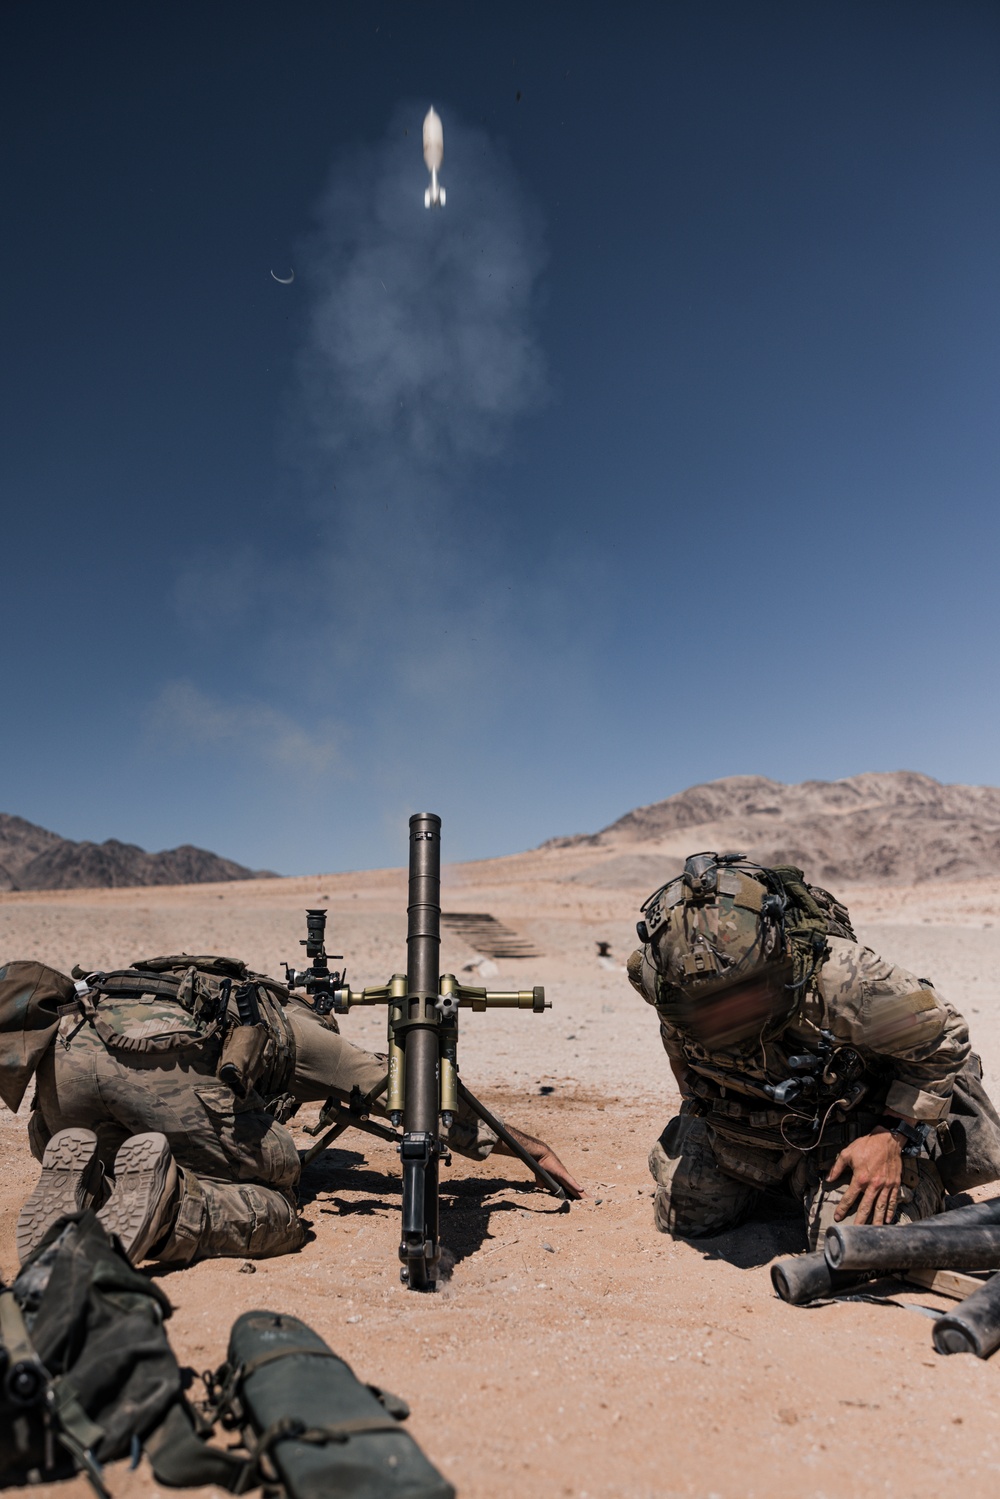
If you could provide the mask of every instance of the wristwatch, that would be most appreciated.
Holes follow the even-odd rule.
[[[929,1125],[925,1123],[910,1124],[904,1120],[895,1116],[885,1115],[879,1123],[902,1141],[902,1154],[917,1157],[926,1147],[927,1138],[931,1131]]]

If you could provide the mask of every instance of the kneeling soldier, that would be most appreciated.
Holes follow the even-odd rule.
[[[657,1228],[683,1238],[719,1233],[750,1216],[763,1191],[789,1192],[803,1203],[810,1248],[815,1248],[833,1221],[885,1223],[915,1220],[940,1210],[945,1188],[955,1191],[1000,1178],[1000,1121],[982,1086],[980,1060],[971,1052],[966,1022],[926,979],[917,978],[858,944],[846,908],[790,866],[763,869],[738,855],[705,853],[688,858],[683,874],[648,897],[637,929],[643,945],[628,961],[629,980],[659,1014],[661,1037],[682,1096],[681,1109],[651,1150]]]
[[[321,1017],[280,984],[228,958],[182,956],[141,960],[128,970],[92,976],[82,984],[36,962],[14,962],[0,969],[0,1098],[16,1111],[34,1073],[36,1092],[28,1127],[32,1152],[42,1163],[41,1178],[18,1217],[17,1246],[22,1261],[60,1215],[96,1205],[106,1228],[119,1234],[133,1262],[148,1256],[179,1265],[208,1256],[270,1257],[299,1248],[306,1235],[295,1206],[301,1161],[286,1122],[302,1103],[375,1095],[386,1079],[386,1058],[363,1051],[342,1038],[332,1017]],[[472,1113],[459,1112],[448,1138],[451,1149],[477,1160],[507,1149]],[[578,1186],[546,1144],[514,1131],[520,1141],[574,1196]]]

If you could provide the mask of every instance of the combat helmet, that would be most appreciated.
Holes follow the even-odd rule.
[[[664,1020],[697,1036],[711,1016],[716,1045],[726,1047],[777,1035],[785,1027],[829,952],[827,937],[832,933],[854,938],[847,909],[826,892],[805,883],[803,871],[793,866],[766,867],[750,862],[743,854],[704,852],[688,857],[682,875],[656,890],[643,905],[637,931],[656,973],[656,1008]],[[742,1013],[737,998],[756,993],[756,1005]]]

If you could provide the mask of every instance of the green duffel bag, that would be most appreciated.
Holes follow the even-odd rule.
[[[182,1377],[162,1326],[172,1308],[160,1289],[132,1268],[116,1240],[110,1239],[92,1210],[65,1217],[53,1226],[25,1263],[11,1288],[0,1288],[0,1487],[59,1478],[83,1471],[99,1494],[106,1494],[100,1473],[104,1462],[129,1455],[137,1462],[143,1441],[181,1396]]]
[[[405,1403],[361,1383],[349,1367],[301,1319],[262,1310],[243,1314],[232,1327],[224,1384],[255,1433],[254,1455],[259,1466],[271,1462],[290,1499],[455,1499],[455,1490],[433,1466],[398,1422],[409,1413]]]

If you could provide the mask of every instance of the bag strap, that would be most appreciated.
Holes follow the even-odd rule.
[[[256,1467],[252,1458],[215,1446],[197,1432],[190,1410],[183,1398],[171,1407],[162,1423],[144,1439],[143,1445],[156,1479],[163,1484],[173,1487],[197,1487],[214,1484],[232,1493],[243,1492],[244,1488],[256,1486]]]
[[[332,1351],[310,1345],[289,1345],[281,1348],[270,1350],[240,1365],[234,1370],[233,1386],[236,1387],[263,1367],[274,1362],[290,1356],[307,1356],[334,1359],[338,1358]]]
[[[216,1034],[219,1029],[219,1022],[213,1022],[197,1033],[181,1032],[159,1037],[129,1037],[117,1031],[106,1021],[96,1015],[87,1018],[93,1029],[109,1048],[125,1053],[159,1055],[197,1047]]]
[[[260,1464],[281,1441],[289,1440],[322,1446],[329,1442],[345,1443],[353,1436],[399,1429],[397,1420],[387,1415],[382,1416],[362,1417],[310,1427],[296,1417],[284,1417],[271,1424],[254,1444],[251,1453],[251,1462],[247,1465],[246,1477],[242,1477],[233,1492],[240,1495],[249,1485],[249,1475],[260,1475]]]

